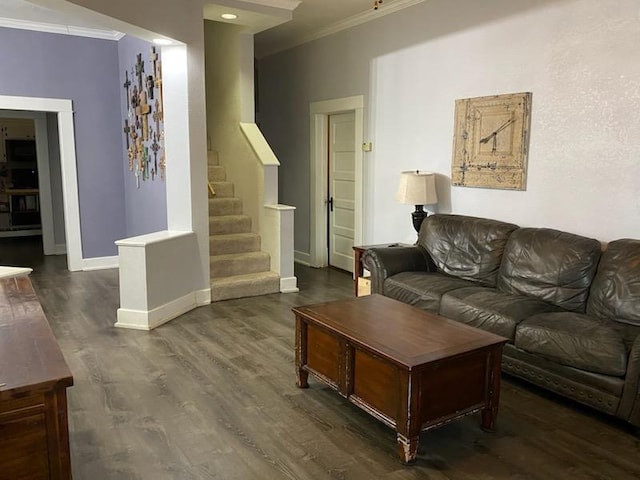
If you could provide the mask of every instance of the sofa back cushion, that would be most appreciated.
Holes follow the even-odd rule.
[[[488,286],[495,287],[497,274],[504,249],[510,234],[519,227],[515,225],[494,220],[458,215],[435,214],[426,218],[421,227],[418,242],[430,255],[439,272]]]
[[[593,279],[601,253],[601,244],[597,240],[546,228],[522,228],[515,231],[511,236],[505,250],[497,282],[498,288],[503,292],[530,296],[567,310],[579,312],[585,311],[589,288]]]
[[[603,318],[608,318],[622,322],[640,326],[640,240],[622,239],[610,242],[602,256],[597,272],[591,287],[587,310],[588,314]]]

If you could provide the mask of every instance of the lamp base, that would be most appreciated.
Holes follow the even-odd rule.
[[[419,234],[422,223],[427,216],[427,212],[424,211],[422,205],[415,205],[415,210],[412,214],[412,220],[414,228]]]

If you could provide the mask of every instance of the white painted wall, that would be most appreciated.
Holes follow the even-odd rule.
[[[120,307],[117,312],[116,327],[144,330],[150,330],[198,306],[210,303],[210,288],[198,289],[192,272],[198,271],[197,256],[184,254],[189,251],[197,251],[197,238],[193,232],[179,232],[163,231],[117,241],[120,264],[119,278],[120,290]]]
[[[253,98],[253,78],[248,74],[254,70],[248,66],[252,58],[252,51],[247,44],[247,35],[242,33],[242,28],[235,25],[206,21],[204,26],[206,51],[207,119],[207,136],[211,150],[217,151],[220,164],[226,168],[227,181],[234,182],[235,196],[242,200],[244,214],[252,217],[252,233],[260,233],[260,221],[264,195],[264,178],[262,165],[241,131],[240,122],[245,121],[253,122],[253,108],[247,103],[246,98]]]
[[[365,94],[365,141],[373,141],[373,151],[365,156],[365,244],[389,241],[415,241],[409,206],[396,204],[393,198],[401,170],[418,168],[438,172],[439,211],[508,220],[523,226],[545,226],[589,236],[605,241],[623,237],[640,238],[640,197],[637,178],[640,146],[640,63],[638,59],[640,9],[637,0],[490,0],[431,0],[380,19],[264,59],[260,63],[260,124],[280,161],[280,201],[297,207],[295,227],[296,251],[309,252],[309,103],[357,94]],[[454,99],[524,91],[534,92],[527,190],[522,192],[450,187]]]

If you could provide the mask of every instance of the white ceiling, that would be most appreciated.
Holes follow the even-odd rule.
[[[259,57],[288,47],[295,44],[304,42],[304,38],[313,33],[334,24],[339,21],[373,10],[374,0],[302,0],[300,4],[293,12],[293,17],[291,21],[259,33],[255,37],[256,53]],[[386,0],[390,3],[394,0]]]
[[[256,34],[255,39],[255,56],[260,57],[283,50],[338,31],[378,18],[382,16],[421,2],[426,0],[383,0],[374,10],[374,0],[302,0],[300,4],[293,12],[292,20]]]
[[[378,9],[374,11],[374,0],[203,0],[205,17],[213,20],[218,18],[222,10],[229,10],[238,15],[238,19],[230,22],[246,26],[248,31],[255,33],[255,44],[256,56],[261,57],[379,17],[426,0],[383,0]],[[0,0],[0,26],[48,31],[104,38],[118,38],[118,32],[105,28],[99,16],[85,10],[86,14],[53,11],[24,0]]]
[[[0,0],[0,26],[5,27],[67,34],[116,40],[122,37],[122,33],[105,28],[104,23],[100,21],[100,16],[87,10],[82,14],[77,11],[72,14],[53,10],[21,0]]]

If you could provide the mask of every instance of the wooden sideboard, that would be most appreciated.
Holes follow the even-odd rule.
[[[0,480],[52,479],[59,480],[71,478],[66,389],[73,384],[73,378],[34,291],[28,276],[0,279]]]

